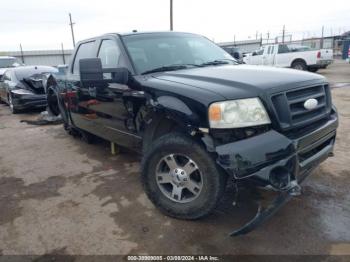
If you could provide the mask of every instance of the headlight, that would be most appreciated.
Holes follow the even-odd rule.
[[[219,102],[214,103],[210,105],[209,110],[209,123],[211,128],[236,128],[252,126],[267,124],[271,123],[268,115],[266,111],[259,98],[250,98],[244,99]]]

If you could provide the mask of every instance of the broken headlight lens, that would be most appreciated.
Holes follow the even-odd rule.
[[[249,98],[247,99],[232,100],[230,101],[216,102],[210,105],[209,110],[209,123],[211,128],[236,128],[261,125],[271,123],[268,115],[264,107],[259,98]]]

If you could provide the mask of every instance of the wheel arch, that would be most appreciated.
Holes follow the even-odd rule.
[[[291,63],[290,67],[293,67],[293,64],[297,62],[301,62],[305,64],[306,67],[307,65],[306,61],[302,58],[295,58]]]
[[[196,136],[200,122],[200,120],[197,113],[196,113],[179,98],[167,95],[158,97],[156,102],[152,101],[149,103],[152,105],[145,118],[145,126],[143,136],[143,151],[145,152],[149,147],[154,140],[170,132],[175,131],[180,132],[186,134],[190,136]]]

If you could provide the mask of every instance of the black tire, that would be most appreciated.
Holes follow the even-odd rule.
[[[57,116],[60,114],[60,110],[58,105],[57,92],[52,86],[48,86],[50,87],[47,87],[47,110],[51,112],[53,115]]]
[[[310,72],[317,72],[318,70],[318,68],[312,67],[308,69]]]
[[[296,60],[298,61],[294,61],[291,66],[294,69],[299,70],[303,70],[303,71],[307,70],[307,66],[305,62],[300,60]]]
[[[8,94],[8,104],[12,113],[13,114],[17,114],[19,111],[13,103],[12,95],[10,94]]]
[[[219,170],[214,160],[205,149],[203,146],[191,138],[179,133],[171,133],[161,137],[154,142],[144,156],[142,163],[142,183],[145,191],[150,200],[165,214],[172,217],[189,220],[198,219],[211,213],[220,200],[224,192],[226,184],[226,174]],[[202,184],[200,192],[197,197],[190,202],[182,203],[177,202],[168,198],[161,190],[156,179],[156,171],[159,163],[163,158],[170,154],[178,154],[186,156],[195,162],[201,174],[202,180]]]

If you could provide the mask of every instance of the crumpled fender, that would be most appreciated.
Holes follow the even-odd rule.
[[[153,141],[153,139],[156,134],[157,129],[158,129],[164,120],[169,119],[176,123],[177,126],[186,132],[191,135],[196,133],[194,131],[198,130],[199,120],[198,115],[189,108],[184,102],[177,98],[172,96],[161,96],[156,99],[149,98],[147,102],[148,108],[146,116],[143,119],[146,125],[144,134],[143,135],[143,142],[144,140],[143,150],[147,150],[148,146],[150,145],[149,141]]]
[[[155,109],[158,111],[163,112],[166,116],[166,117],[171,119],[175,121],[181,125],[185,127],[192,126],[198,126],[199,122],[199,120],[198,115],[193,112],[184,102],[177,98],[172,96],[165,96],[167,95],[158,97],[155,103]]]

